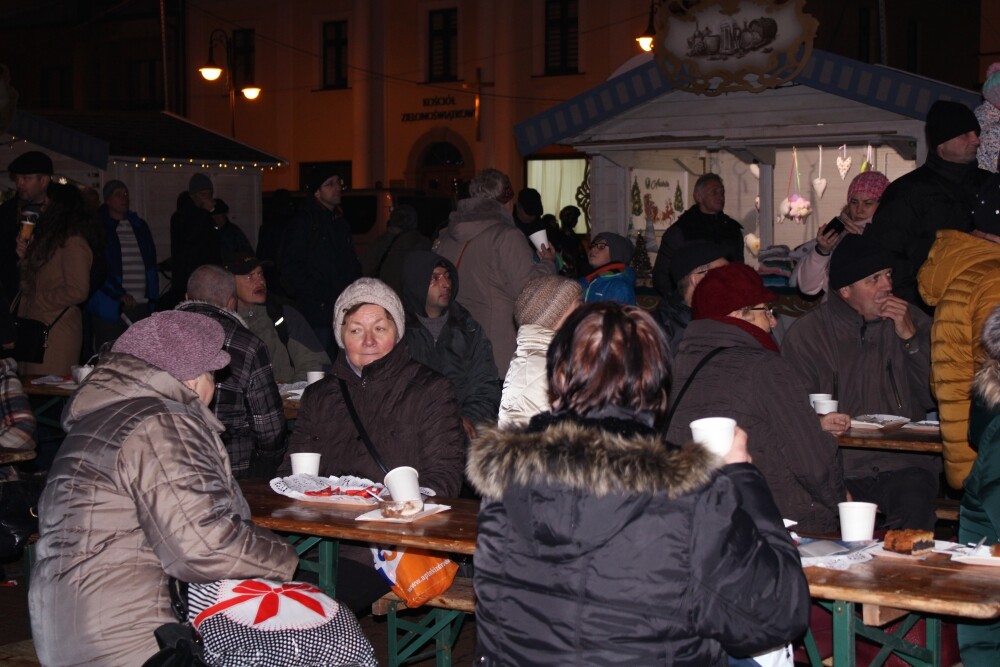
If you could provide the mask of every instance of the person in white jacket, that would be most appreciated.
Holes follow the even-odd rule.
[[[529,280],[515,302],[514,315],[517,325],[516,348],[504,381],[500,405],[498,425],[505,429],[526,425],[534,415],[550,409],[546,365],[549,345],[562,323],[582,302],[582,288],[576,281],[560,276],[544,276]]]

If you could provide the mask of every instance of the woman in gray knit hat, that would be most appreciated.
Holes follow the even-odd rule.
[[[515,319],[518,325],[517,346],[504,382],[499,413],[499,427],[504,428],[526,425],[533,415],[549,410],[547,371],[547,354],[549,345],[563,321],[582,303],[583,290],[580,284],[568,278],[557,276],[544,276],[528,281],[515,303]]]
[[[402,339],[405,328],[404,310],[400,299],[388,285],[374,278],[359,278],[346,288],[337,299],[333,312],[333,332],[341,353],[337,356],[330,375],[306,388],[284,462],[278,473],[291,474],[290,454],[298,452],[320,452],[320,476],[354,474],[379,482],[391,468],[411,466],[418,470],[420,486],[433,489],[440,496],[457,497],[461,488],[465,440],[458,403],[448,379],[412,359]],[[363,610],[389,589],[372,566],[371,552],[366,548],[356,552],[342,545],[337,587],[338,598],[354,610]],[[364,429],[373,449],[368,449],[359,430]],[[359,423],[351,416],[352,404]],[[353,560],[345,569],[345,558]]]

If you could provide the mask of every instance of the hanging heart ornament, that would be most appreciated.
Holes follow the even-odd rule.
[[[827,186],[827,180],[821,177],[817,177],[812,180],[813,188],[816,193],[817,198],[822,198],[824,192]]]
[[[838,156],[836,161],[839,172],[842,180],[844,180],[851,167],[852,159],[850,156],[844,157]]]

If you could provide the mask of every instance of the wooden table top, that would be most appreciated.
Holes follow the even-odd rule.
[[[356,521],[355,517],[371,510],[372,506],[357,506],[307,502],[286,497],[274,492],[265,480],[242,480],[240,485],[250,507],[254,523],[273,530],[355,541],[432,549],[453,553],[471,554],[475,551],[479,501],[464,499],[439,499],[440,503],[450,505],[452,509],[411,523],[399,523]]]
[[[874,449],[922,453],[941,453],[943,449],[940,430],[930,431],[920,431],[908,429],[892,429],[892,430],[853,428],[837,438],[841,447]]]
[[[920,612],[974,618],[992,618],[1000,615],[1000,570],[989,566],[954,563],[947,554],[934,553],[922,558],[897,558],[876,556],[871,560],[842,571],[815,567],[804,568],[812,597],[876,605]]]
[[[44,376],[36,375],[22,375],[20,378],[24,393],[28,395],[53,396],[69,397],[73,390],[67,387],[57,385],[43,384],[32,384],[33,380]],[[72,380],[67,380],[67,382],[72,382]]]
[[[16,462],[32,460],[36,457],[36,452],[34,449],[26,450],[17,450],[4,448],[0,448],[0,464],[8,464]]]

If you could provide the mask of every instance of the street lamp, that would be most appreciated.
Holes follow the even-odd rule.
[[[236,137],[235,120],[235,94],[233,45],[230,36],[222,29],[214,29],[210,35],[209,54],[207,63],[198,70],[207,81],[216,81],[221,75],[223,70],[215,63],[214,50],[216,46],[223,47],[225,56],[225,68],[229,95],[231,122],[231,136]],[[241,92],[246,99],[251,100],[257,99],[261,92],[261,88],[249,82],[241,88]]]
[[[654,17],[656,0],[651,0],[648,22],[646,29],[636,40],[642,50],[648,52],[652,50],[655,36],[655,30]]]

